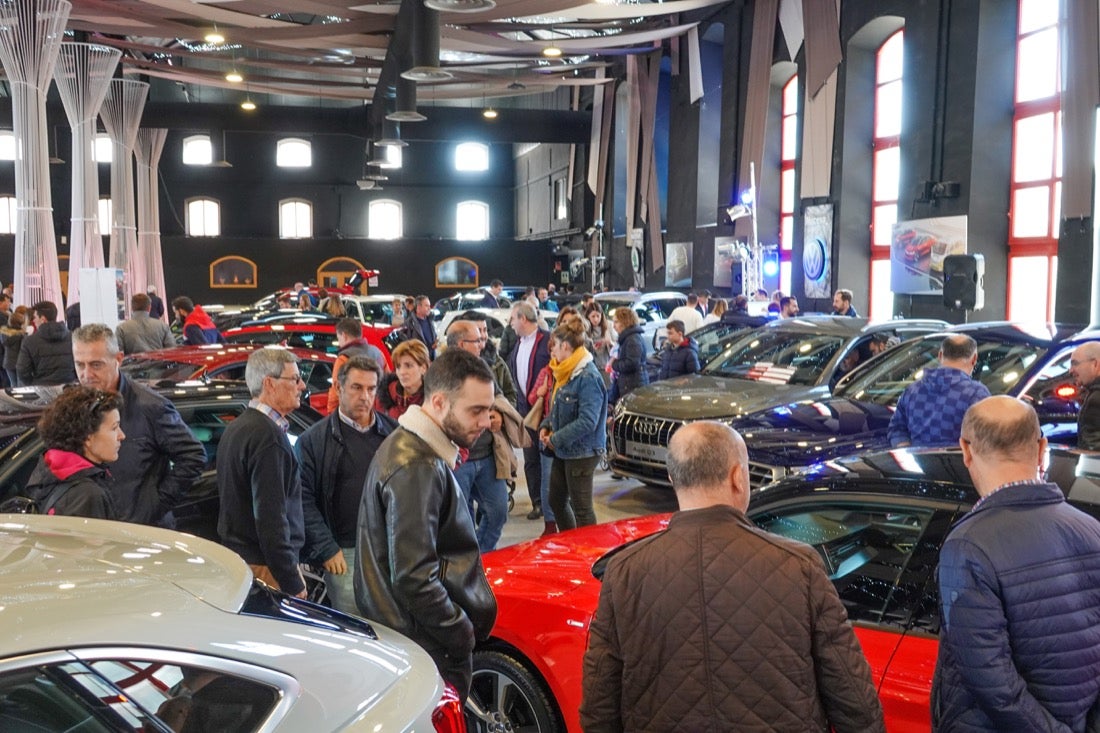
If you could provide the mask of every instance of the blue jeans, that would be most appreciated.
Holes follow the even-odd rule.
[[[359,616],[361,612],[357,608],[354,591],[354,579],[356,571],[356,548],[341,548],[348,570],[342,575],[337,575],[324,571],[324,579],[329,603],[337,610],[353,615]]]
[[[496,477],[496,459],[491,455],[485,458],[464,463],[455,470],[455,476],[466,500],[472,519],[477,526],[476,535],[480,551],[486,552],[494,549],[501,536],[508,512],[508,492],[506,482]],[[474,508],[475,501],[482,519],[478,522]]]
[[[543,512],[543,517],[545,522],[555,522],[555,517],[548,498],[549,492],[551,469],[554,460],[552,455],[540,454],[541,470],[541,484],[540,488],[541,504]]]

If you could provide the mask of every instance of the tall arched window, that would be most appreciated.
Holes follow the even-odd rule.
[[[14,133],[10,131],[4,131],[0,133],[0,160],[4,160],[11,161],[15,160],[16,154],[16,145]]]
[[[97,134],[94,140],[93,147],[93,157],[96,163],[110,163],[112,159],[113,149],[113,145],[110,136],[106,134]]]
[[[473,172],[479,172],[489,170],[489,146],[483,143],[465,142],[455,146],[455,167],[456,171]]]
[[[384,199],[370,201],[368,209],[368,237],[372,239],[382,239],[389,240],[401,238],[403,234],[402,207],[398,201]]]
[[[873,140],[873,163],[870,288],[869,297],[871,318],[890,318],[893,310],[893,294],[890,287],[890,252],[893,226],[897,220],[897,207],[900,171],[900,139],[902,114],[903,31],[898,30],[880,46],[876,56],[875,112]]]
[[[1007,303],[1007,318],[1012,319],[1054,318],[1062,170],[1062,138],[1060,100],[1062,82],[1060,66],[1060,3],[1049,0],[1019,0],[1012,170],[1010,189],[1010,214]],[[1044,309],[1036,313],[1037,303]]]
[[[459,203],[456,208],[456,238],[460,240],[484,240],[489,238],[489,205],[479,201],[465,201]]]
[[[791,258],[794,236],[794,216],[796,195],[795,182],[795,170],[798,151],[798,120],[799,106],[798,79],[796,74],[784,85],[782,93],[782,111],[780,173],[780,275],[779,288],[785,293],[791,293]]]
[[[195,198],[187,201],[186,214],[187,235],[194,237],[207,237],[220,235],[220,204],[213,199]]]
[[[193,135],[185,138],[182,143],[182,162],[186,165],[210,165],[213,161],[213,154],[211,141],[209,135]]]
[[[286,138],[277,141],[277,157],[276,162],[278,167],[311,167],[311,145],[309,141],[297,138]]]
[[[0,196],[0,234],[15,234],[17,219],[17,212],[16,197],[8,195]]]
[[[280,238],[307,238],[312,236],[312,206],[310,202],[302,199],[288,199],[280,202],[279,209]]]

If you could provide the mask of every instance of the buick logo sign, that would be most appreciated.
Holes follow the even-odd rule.
[[[638,421],[634,427],[636,433],[650,437],[655,436],[659,433],[661,427],[658,422],[645,420],[645,421]]]

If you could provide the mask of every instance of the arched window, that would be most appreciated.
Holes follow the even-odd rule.
[[[403,236],[402,205],[397,201],[385,199],[370,201],[368,209],[368,237],[372,239],[382,239],[387,240],[398,239]]]
[[[278,141],[277,146],[277,157],[276,162],[278,167],[310,167],[312,163],[311,158],[311,145],[309,141],[297,138],[286,138]]]
[[[903,31],[898,30],[883,42],[876,55],[875,112],[873,139],[870,291],[869,296],[871,318],[890,318],[893,310],[893,295],[890,285],[890,253],[893,227],[897,220],[897,209],[900,169],[900,141],[902,114]]]
[[[795,182],[795,169],[798,152],[798,129],[799,95],[798,79],[796,74],[784,85],[782,92],[782,111],[780,173],[780,272],[779,289],[786,293],[791,293],[791,256],[794,238],[794,218],[796,195]]]
[[[279,226],[281,238],[307,238],[312,236],[312,204],[308,201],[301,199],[288,199],[280,202],[279,207]]]
[[[213,154],[211,141],[209,135],[193,135],[184,138],[182,145],[182,162],[186,165],[210,165],[213,161]]]
[[[97,134],[94,140],[93,149],[93,159],[98,163],[110,163],[112,159],[113,145],[110,136],[106,134]]]
[[[112,199],[108,196],[98,198],[97,215],[99,230],[100,234],[104,236],[110,236],[113,222],[113,210]]]
[[[489,205],[479,201],[465,201],[459,203],[456,208],[456,238],[460,240],[484,240],[489,238]]]
[[[17,219],[17,212],[16,197],[9,195],[0,196],[0,234],[15,234]]]
[[[0,133],[0,160],[14,161],[16,156],[16,143],[14,133],[10,131],[4,131]]]
[[[1062,133],[1060,101],[1062,82],[1060,67],[1060,3],[1047,0],[1019,0],[1012,170],[1010,188],[1007,318],[1054,319],[1062,171]],[[1038,304],[1044,308],[1040,313],[1035,310]]]
[[[456,171],[473,172],[487,171],[489,167],[489,146],[483,143],[465,142],[455,146],[455,167]]]
[[[207,237],[220,235],[220,203],[212,199],[196,198],[187,201],[186,214],[187,235],[194,237]]]

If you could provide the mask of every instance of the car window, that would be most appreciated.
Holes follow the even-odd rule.
[[[735,324],[719,323],[696,331],[691,334],[691,338],[696,342],[699,350],[699,358],[701,363],[705,363],[718,354],[729,338],[731,334],[740,329],[739,325]]]
[[[681,305],[686,305],[686,299],[659,299],[646,302],[659,316],[660,319],[666,320],[670,317],[673,310]]]
[[[309,391],[314,394],[321,393],[327,393],[331,386],[332,382],[332,372],[331,365],[326,362],[316,361],[308,361],[304,360],[299,362],[299,366],[302,377]]]
[[[150,714],[137,706],[82,663],[72,662],[58,665],[43,665],[0,674],[0,730],[16,732],[50,732],[79,731],[83,733],[117,733],[121,731],[142,732],[148,723],[148,730],[160,730]]]
[[[896,403],[907,386],[923,375],[924,370],[937,366],[942,335],[905,343],[888,351],[874,364],[852,376],[851,380],[839,387],[835,395],[884,405],[892,405]],[[989,340],[978,340],[978,357],[973,376],[984,384],[992,394],[1003,394],[1009,392],[1046,349],[1041,345],[1022,343],[1011,343]]]
[[[243,380],[245,376],[246,363],[238,363],[224,366],[210,371],[208,374],[211,379],[230,380]]]
[[[199,369],[195,365],[171,360],[146,359],[127,357],[123,362],[120,368],[129,377],[136,380],[148,382],[170,381],[175,382],[182,381],[190,378]]]
[[[704,374],[780,384],[814,385],[818,382],[833,357],[845,342],[843,336],[817,333],[804,333],[770,329],[751,333],[731,343],[702,370]]]
[[[827,572],[852,620],[887,624],[886,606],[901,579],[901,575],[934,513],[931,509],[900,506],[872,505],[837,502],[817,504],[809,508],[796,505],[754,514],[751,519],[765,531],[814,546],[822,559]]]

